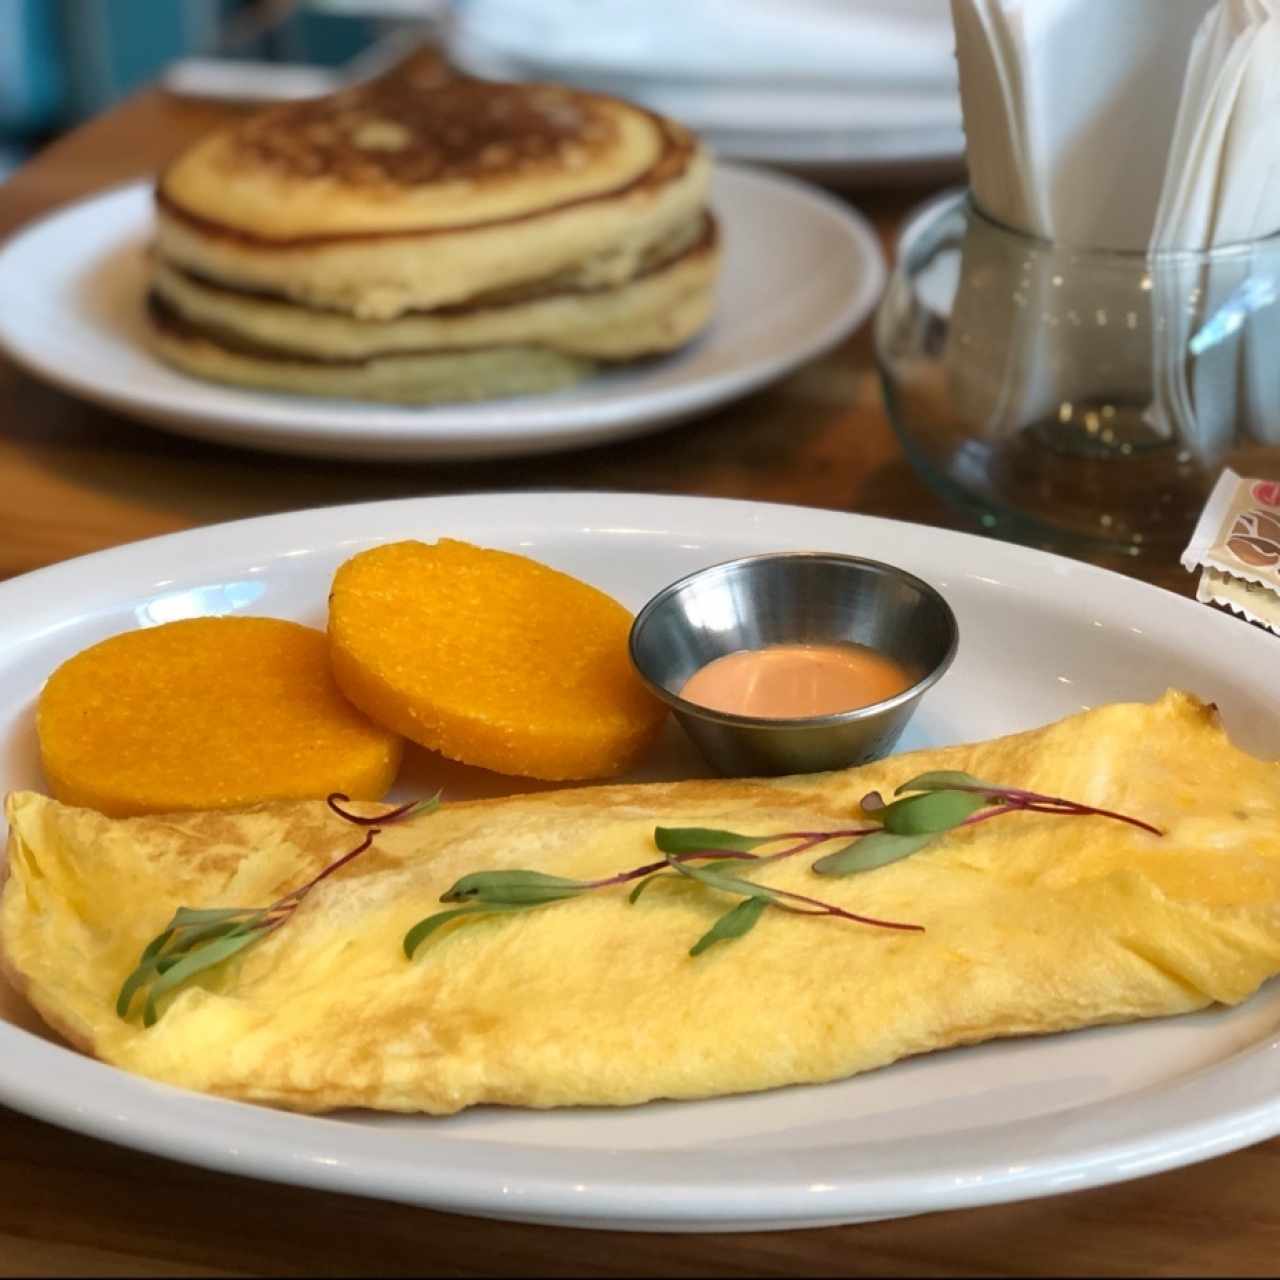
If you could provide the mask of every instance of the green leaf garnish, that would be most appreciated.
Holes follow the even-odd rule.
[[[485,909],[475,906],[469,906],[443,911],[424,918],[407,931],[403,940],[403,949],[407,958],[412,959],[418,946],[440,927],[452,920],[463,916],[481,914]]]
[[[962,791],[936,790],[894,801],[877,814],[885,829],[897,835],[933,834],[949,830],[959,825],[979,810],[988,807],[988,801],[984,796]]]
[[[475,902],[489,905],[516,906],[536,905],[575,896],[591,886],[587,883],[529,870],[509,870],[472,873],[460,879],[440,898],[442,902]]]
[[[410,802],[372,819],[349,813],[337,803],[349,798],[336,792],[326,799],[333,813],[352,824],[369,828],[360,844],[323,868],[314,878],[265,908],[202,908],[178,907],[166,928],[145,947],[134,970],[125,979],[117,996],[116,1011],[121,1018],[127,1018],[135,995],[149,987],[143,1018],[144,1026],[153,1026],[159,1016],[158,1000],[186,980],[219,964],[287,922],[307,895],[319,884],[368,850],[381,829],[373,824],[400,820],[439,807],[440,793],[426,800]]]
[[[252,927],[244,925],[234,925],[222,936],[202,943],[177,960],[152,982],[144,1008],[143,1023],[148,1027],[154,1025],[158,1018],[157,1000],[196,974],[216,966],[268,932],[269,926]]]
[[[137,966],[126,978],[117,997],[116,1011],[121,1018],[127,1017],[134,996],[150,983],[151,987],[144,1012],[144,1024],[150,1027],[156,1020],[156,1000],[190,976],[213,966],[272,928],[266,910],[234,908],[199,910],[179,908],[167,927],[144,950]],[[246,940],[235,947],[227,948],[228,940],[242,938]]]
[[[419,921],[405,933],[402,944],[406,956],[412,959],[419,946],[441,926],[463,915],[530,909],[575,896],[593,886],[588,882],[582,882],[535,871],[517,869],[513,870],[472,873],[461,878],[439,899],[443,902],[465,902],[464,906],[436,913]]]
[[[637,902],[641,895],[650,884],[659,879],[673,878],[665,873],[655,873],[647,876],[636,884],[628,896],[628,902],[633,905]]]
[[[714,891],[741,897],[689,950],[695,958],[715,943],[745,936],[770,906],[793,913],[829,916],[885,929],[921,931],[921,926],[860,915],[805,895],[760,884],[733,873],[727,863],[761,866],[805,853],[835,840],[852,841],[815,861],[811,870],[834,878],[880,868],[914,853],[948,830],[1017,812],[1114,819],[1160,837],[1161,830],[1139,819],[1057,797],[985,783],[963,771],[932,771],[902,783],[893,793],[900,798],[888,804],[875,790],[862,797],[861,810],[877,826],[825,831],[797,831],[760,836],[702,827],[656,827],[653,839],[664,860],[585,882],[527,869],[474,872],[460,878],[440,899],[464,904],[431,914],[408,930],[401,943],[408,958],[444,925],[463,916],[528,910],[573,898],[590,891],[633,883],[627,900],[634,904],[655,879],[679,875]],[[328,798],[330,810],[350,823],[370,828],[363,842],[268,908],[178,908],[166,929],[148,944],[118,993],[117,1014],[127,1018],[135,996],[147,989],[143,1023],[151,1027],[159,1016],[159,1001],[191,977],[218,965],[286,922],[312,888],[369,848],[380,830],[374,825],[409,818],[438,807],[440,794],[366,818],[341,807],[348,797],[335,793]],[[752,852],[766,844],[787,844],[766,856]]]
[[[436,913],[418,922],[405,934],[402,944],[406,957],[412,959],[419,946],[440,927],[454,919],[470,915],[481,915],[528,910],[543,904],[535,902],[520,904],[473,904]]]
[[[674,870],[715,890],[743,896],[747,901],[770,905],[786,911],[814,915],[826,915],[874,926],[898,930],[920,931],[919,926],[858,915],[823,901],[790,891],[759,884],[734,875],[720,867],[695,867],[668,854],[668,859]],[[821,838],[821,834],[806,833],[802,847],[808,847],[813,840]],[[728,934],[718,936],[738,936]]]
[[[138,966],[128,975],[121,987],[116,1004],[116,1011],[119,1017],[124,1018],[128,1016],[128,1011],[133,997],[146,983],[154,978],[158,972],[157,951],[172,937],[172,930],[166,930],[150,943],[143,953]]]
[[[936,833],[931,832],[912,835],[901,835],[885,831],[865,837],[816,861],[811,868],[818,874],[835,877],[841,877],[887,865],[913,854],[936,837]]]
[[[195,909],[178,907],[169,928],[180,928],[230,922],[241,922],[263,913],[262,909],[246,908],[229,908]]]
[[[753,837],[723,830],[703,828],[674,828],[656,827],[654,834],[654,844],[663,854],[686,854],[707,851],[731,851],[748,852],[779,837],[775,836]]]
[[[682,875],[724,892],[735,893],[748,897],[768,900],[777,892],[765,886],[730,875],[718,867],[699,867],[683,861],[676,861],[668,858],[672,868]]]
[[[689,951],[689,956],[697,956],[717,942],[741,937],[752,929],[768,905],[768,901],[762,897],[750,897],[739,903],[719,918],[710,930],[701,936]]]
[[[984,782],[966,773],[955,771],[938,771],[919,775],[898,787],[895,794],[911,791],[939,791],[952,790],[982,795],[988,804],[994,806],[989,816],[1010,812],[1031,812],[1052,814],[1060,816],[1099,817],[1121,822],[1159,837],[1164,833],[1153,825],[1135,817],[1055,796]]]

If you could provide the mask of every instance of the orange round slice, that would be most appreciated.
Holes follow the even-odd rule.
[[[331,676],[325,633],[295,623],[267,618],[233,616],[184,620],[114,636],[83,651],[60,666],[47,681],[37,704],[37,729],[45,774],[55,799],[118,816],[183,810],[230,808],[267,800],[321,797],[338,790],[354,798],[380,799],[394,782],[403,747],[398,736],[374,724],[342,697]]]
[[[629,767],[654,739],[666,712],[633,672],[626,647],[632,615],[602,591],[526,557],[445,539],[432,544],[405,540],[358,554],[338,568],[330,598],[329,635],[334,676],[347,697],[377,722],[453,759],[504,773],[550,780],[588,779],[616,775]]]

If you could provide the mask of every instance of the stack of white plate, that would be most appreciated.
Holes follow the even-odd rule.
[[[494,78],[551,80],[619,94],[673,116],[703,135],[722,157],[782,165],[830,179],[856,179],[895,170],[910,175],[925,167],[958,165],[964,150],[949,0],[607,0],[454,0],[445,38],[451,59],[465,71]]]

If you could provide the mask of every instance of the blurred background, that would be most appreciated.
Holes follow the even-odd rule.
[[[251,96],[325,91],[330,76],[408,24],[427,21],[442,7],[423,0],[397,4],[390,0],[103,0],[0,0],[0,170],[7,170],[52,137],[170,71],[193,77],[192,88],[217,95],[220,86],[210,77],[200,82],[201,63],[208,58],[233,65],[240,61],[313,72],[272,86],[241,77],[238,90]],[[223,81],[223,92],[236,97],[237,82],[230,76]]]
[[[0,177],[60,132],[153,80],[182,95],[259,102],[314,95],[377,73],[425,38],[437,44],[463,70],[495,78],[556,80],[619,93],[675,116],[703,134],[722,156],[777,165],[835,185],[924,178],[958,169],[963,149],[949,0],[0,0]]]

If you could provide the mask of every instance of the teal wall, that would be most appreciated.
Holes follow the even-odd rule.
[[[102,109],[158,75],[169,62],[184,55],[215,53],[219,30],[243,8],[243,0],[0,0],[0,141],[46,134]],[[264,37],[234,52],[234,56],[339,66],[364,48],[376,33],[376,25],[368,19],[309,11],[301,4],[300,11]]]

